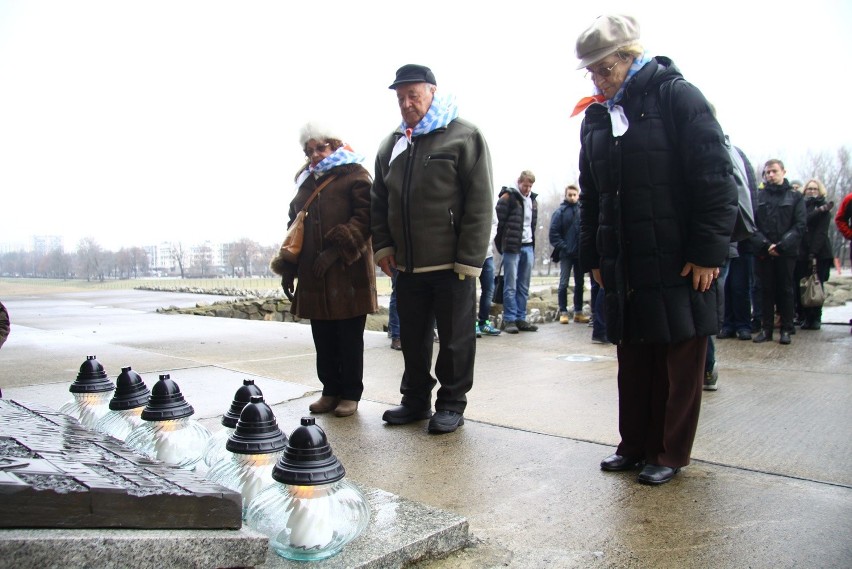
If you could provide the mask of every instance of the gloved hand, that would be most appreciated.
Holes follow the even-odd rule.
[[[834,201],[831,201],[816,208],[816,211],[823,212],[829,211],[833,209],[834,205]]]
[[[339,259],[339,254],[336,248],[331,248],[325,250],[318,256],[313,265],[312,270],[315,277],[322,278],[333,263]]]
[[[294,290],[294,283],[295,277],[293,273],[288,273],[283,275],[281,281],[281,285],[284,292],[292,294]]]

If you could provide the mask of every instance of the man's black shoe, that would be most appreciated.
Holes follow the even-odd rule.
[[[400,405],[383,412],[382,420],[390,424],[401,425],[430,418],[431,414],[431,409],[421,410],[416,410],[404,405]]]
[[[437,410],[429,421],[428,430],[431,433],[449,433],[454,431],[460,426],[464,424],[463,414],[447,410]]]
[[[622,456],[617,454],[613,454],[602,460],[600,464],[600,468],[605,471],[611,471],[611,472],[632,470],[638,467],[643,463],[642,459]]]
[[[771,331],[768,333],[764,330],[762,330],[751,340],[755,343],[761,343],[773,340]]]
[[[668,482],[679,472],[680,468],[673,468],[665,466],[646,464],[638,476],[638,480],[640,483],[652,485],[660,485]]]
[[[725,328],[722,328],[717,335],[717,339],[724,339],[733,338],[735,334],[733,330]]]
[[[514,322],[516,326],[519,331],[528,332],[534,332],[538,330],[537,326],[529,323],[524,320],[518,320]]]
[[[737,331],[737,338],[742,341],[745,341],[752,340],[752,334],[750,330],[744,329],[740,329],[742,330]]]
[[[790,333],[785,331],[781,331],[779,341],[780,344],[785,345],[789,345],[791,342],[791,338]]]

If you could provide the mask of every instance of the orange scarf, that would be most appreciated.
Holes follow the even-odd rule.
[[[595,103],[602,103],[606,100],[603,94],[599,94],[597,95],[584,97],[577,103],[571,115],[569,116],[573,117],[581,113],[586,110],[586,108]]]

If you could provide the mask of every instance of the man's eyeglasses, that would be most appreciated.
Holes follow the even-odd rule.
[[[330,146],[329,142],[324,144],[320,144],[313,148],[307,147],[304,148],[305,155],[310,158],[315,153],[324,151]]]
[[[583,77],[586,79],[594,79],[595,76],[603,78],[609,77],[611,75],[612,71],[621,61],[616,61],[612,66],[608,67],[603,66],[595,70],[587,70]]]

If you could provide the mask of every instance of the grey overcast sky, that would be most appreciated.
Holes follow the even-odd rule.
[[[81,237],[92,236],[107,249],[172,241],[189,244],[250,238],[268,246],[282,238],[294,174],[304,161],[297,138],[299,125],[316,118],[338,129],[342,137],[366,157],[371,172],[377,145],[400,121],[394,93],[387,88],[399,66],[409,62],[429,65],[436,74],[439,90],[456,94],[462,115],[482,128],[492,151],[495,189],[513,182],[524,168],[536,172],[538,193],[558,192],[576,177],[580,117],[568,118],[576,101],[592,91],[576,67],[574,48],[576,36],[598,15],[611,12],[632,13],[641,23],[643,44],[652,55],[668,55],[716,107],[723,127],[756,164],[774,156],[786,161],[790,178],[810,175],[798,170],[808,152],[833,151],[852,142],[852,123],[846,102],[852,82],[845,61],[852,49],[852,3],[847,0],[556,2],[552,0],[395,2],[391,0],[317,2],[182,0],[0,0],[0,194],[3,202],[0,243],[28,243],[33,234],[63,235],[66,250],[74,250]]]

